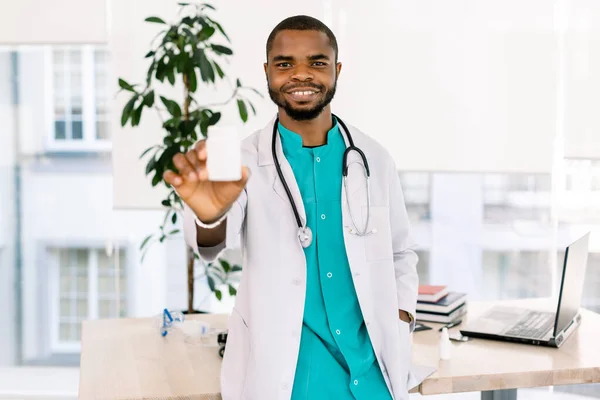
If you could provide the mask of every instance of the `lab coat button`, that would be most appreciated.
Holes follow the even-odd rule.
[[[321,219],[324,220],[326,219],[326,215],[325,214],[321,214]]]
[[[338,328],[336,331],[337,336],[338,335],[342,334],[341,333],[341,332]]]
[[[332,273],[330,272],[328,272],[327,275],[328,278],[331,278],[332,277]]]
[[[316,157],[316,162],[320,162],[321,161],[320,157]]]
[[[358,385],[359,381],[358,380],[354,380],[354,384],[355,386]]]

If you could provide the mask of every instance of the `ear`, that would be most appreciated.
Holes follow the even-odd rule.
[[[263,65],[265,74],[267,74],[268,68],[268,64],[266,61]]]
[[[342,63],[341,62],[337,62],[336,67],[336,78],[338,78],[341,72],[342,67]]]

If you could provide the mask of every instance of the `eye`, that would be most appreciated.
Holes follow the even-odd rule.
[[[276,66],[282,68],[286,68],[292,65],[288,62],[282,62],[277,64],[276,65]]]
[[[314,62],[313,65],[319,67],[325,66],[328,65],[324,62],[316,61],[318,62]]]

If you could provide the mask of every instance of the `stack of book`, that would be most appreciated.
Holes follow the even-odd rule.
[[[417,312],[416,319],[419,321],[424,321],[442,323],[449,323],[459,318],[467,312],[467,295],[463,293],[449,291],[449,289],[445,286],[420,285],[417,304]]]

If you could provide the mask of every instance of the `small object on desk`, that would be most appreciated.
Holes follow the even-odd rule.
[[[439,355],[441,360],[449,360],[451,357],[451,345],[448,330],[446,327],[444,327],[440,336],[439,351]]]
[[[428,330],[431,330],[432,328],[428,326],[418,322],[416,322],[415,325],[414,332],[424,331]]]
[[[438,302],[439,300],[443,298],[448,294],[448,290],[447,286],[441,285],[436,286],[434,285],[420,285],[418,289],[418,301],[434,303]]]
[[[462,342],[467,342],[467,341],[471,340],[471,337],[465,336],[464,336],[459,332],[454,332],[453,334],[449,335],[449,339],[453,341]]]
[[[446,325],[440,328],[439,331],[441,332],[444,327],[445,327],[448,329],[450,329],[459,325],[462,323],[462,319],[458,319],[458,320],[453,321]]]

